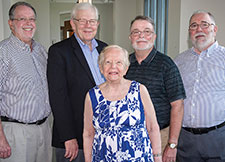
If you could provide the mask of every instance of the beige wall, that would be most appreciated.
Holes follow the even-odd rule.
[[[100,16],[99,34],[99,39],[102,40],[108,44],[113,44],[114,40],[113,39],[113,8],[113,4],[111,3],[107,4],[95,4],[95,5],[98,9]]]
[[[130,44],[129,35],[129,30],[130,22],[134,19],[136,15],[143,14],[143,8],[144,4],[142,3],[145,1],[141,0],[115,0],[114,9],[113,14],[114,12],[114,43],[119,45],[126,49],[130,52],[134,51],[133,50]]]
[[[14,2],[10,0],[2,0],[2,12],[1,10],[2,14],[3,19],[2,17],[2,23],[4,34],[1,35],[5,38],[9,37],[9,36],[11,32],[8,25],[8,11],[12,3],[13,4]]]
[[[34,39],[42,43],[47,50],[51,44],[50,37],[50,8],[49,3],[46,3],[46,0],[25,0],[29,3],[32,4],[35,9],[37,12],[37,23],[36,21],[37,28]]]
[[[180,37],[179,33],[180,29],[180,8],[181,4],[180,0],[170,0],[169,3],[168,20],[168,47],[167,54],[173,58],[178,54],[180,50],[180,45],[179,47],[180,41]]]

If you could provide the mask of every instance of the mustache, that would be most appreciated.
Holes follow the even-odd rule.
[[[196,37],[201,35],[206,36],[206,34],[202,32],[198,33],[197,33],[193,36]]]
[[[145,38],[140,38],[136,40],[136,42],[147,41]]]
[[[94,30],[90,27],[86,27],[82,30],[87,31],[92,31]]]

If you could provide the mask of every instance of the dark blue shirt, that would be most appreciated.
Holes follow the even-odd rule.
[[[170,103],[177,100],[186,98],[185,92],[182,80],[178,69],[176,65],[171,58],[159,52],[154,48],[153,49],[146,59],[139,64],[133,52],[130,56],[130,60],[131,64],[125,77],[131,80],[135,80],[145,85],[148,90],[153,103],[155,109],[158,122],[160,129],[162,129],[168,126],[170,122],[170,113],[171,107]]]

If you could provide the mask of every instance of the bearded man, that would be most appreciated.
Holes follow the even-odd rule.
[[[219,45],[215,37],[218,29],[216,25],[214,17],[211,13],[204,11],[196,11],[191,17],[189,23],[189,36],[192,43],[193,47],[177,56],[175,60],[180,71],[184,84],[187,96],[187,97],[184,101],[184,117],[181,131],[178,146],[178,155],[177,157],[179,162],[225,162],[225,150],[224,152],[225,144],[225,94],[225,48]]]

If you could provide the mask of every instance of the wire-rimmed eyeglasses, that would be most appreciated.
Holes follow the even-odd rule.
[[[143,33],[145,37],[146,36],[149,36],[154,33],[154,32],[149,29],[146,29],[142,31],[137,30],[133,30],[130,35],[134,37],[136,37]]]
[[[31,22],[35,22],[36,20],[36,18],[25,18],[21,17],[23,18],[14,18],[10,20],[15,20],[21,22],[27,22],[27,21]]]
[[[77,21],[80,25],[84,25],[88,23],[89,24],[92,26],[93,26],[97,25],[98,21],[99,20],[93,19],[88,20],[86,19],[79,19],[73,18],[73,20]]]
[[[202,22],[199,24],[198,24],[194,22],[195,23],[192,23],[189,27],[190,30],[195,30],[199,27],[202,29],[207,29],[209,26],[214,25],[216,24],[206,22]]]

